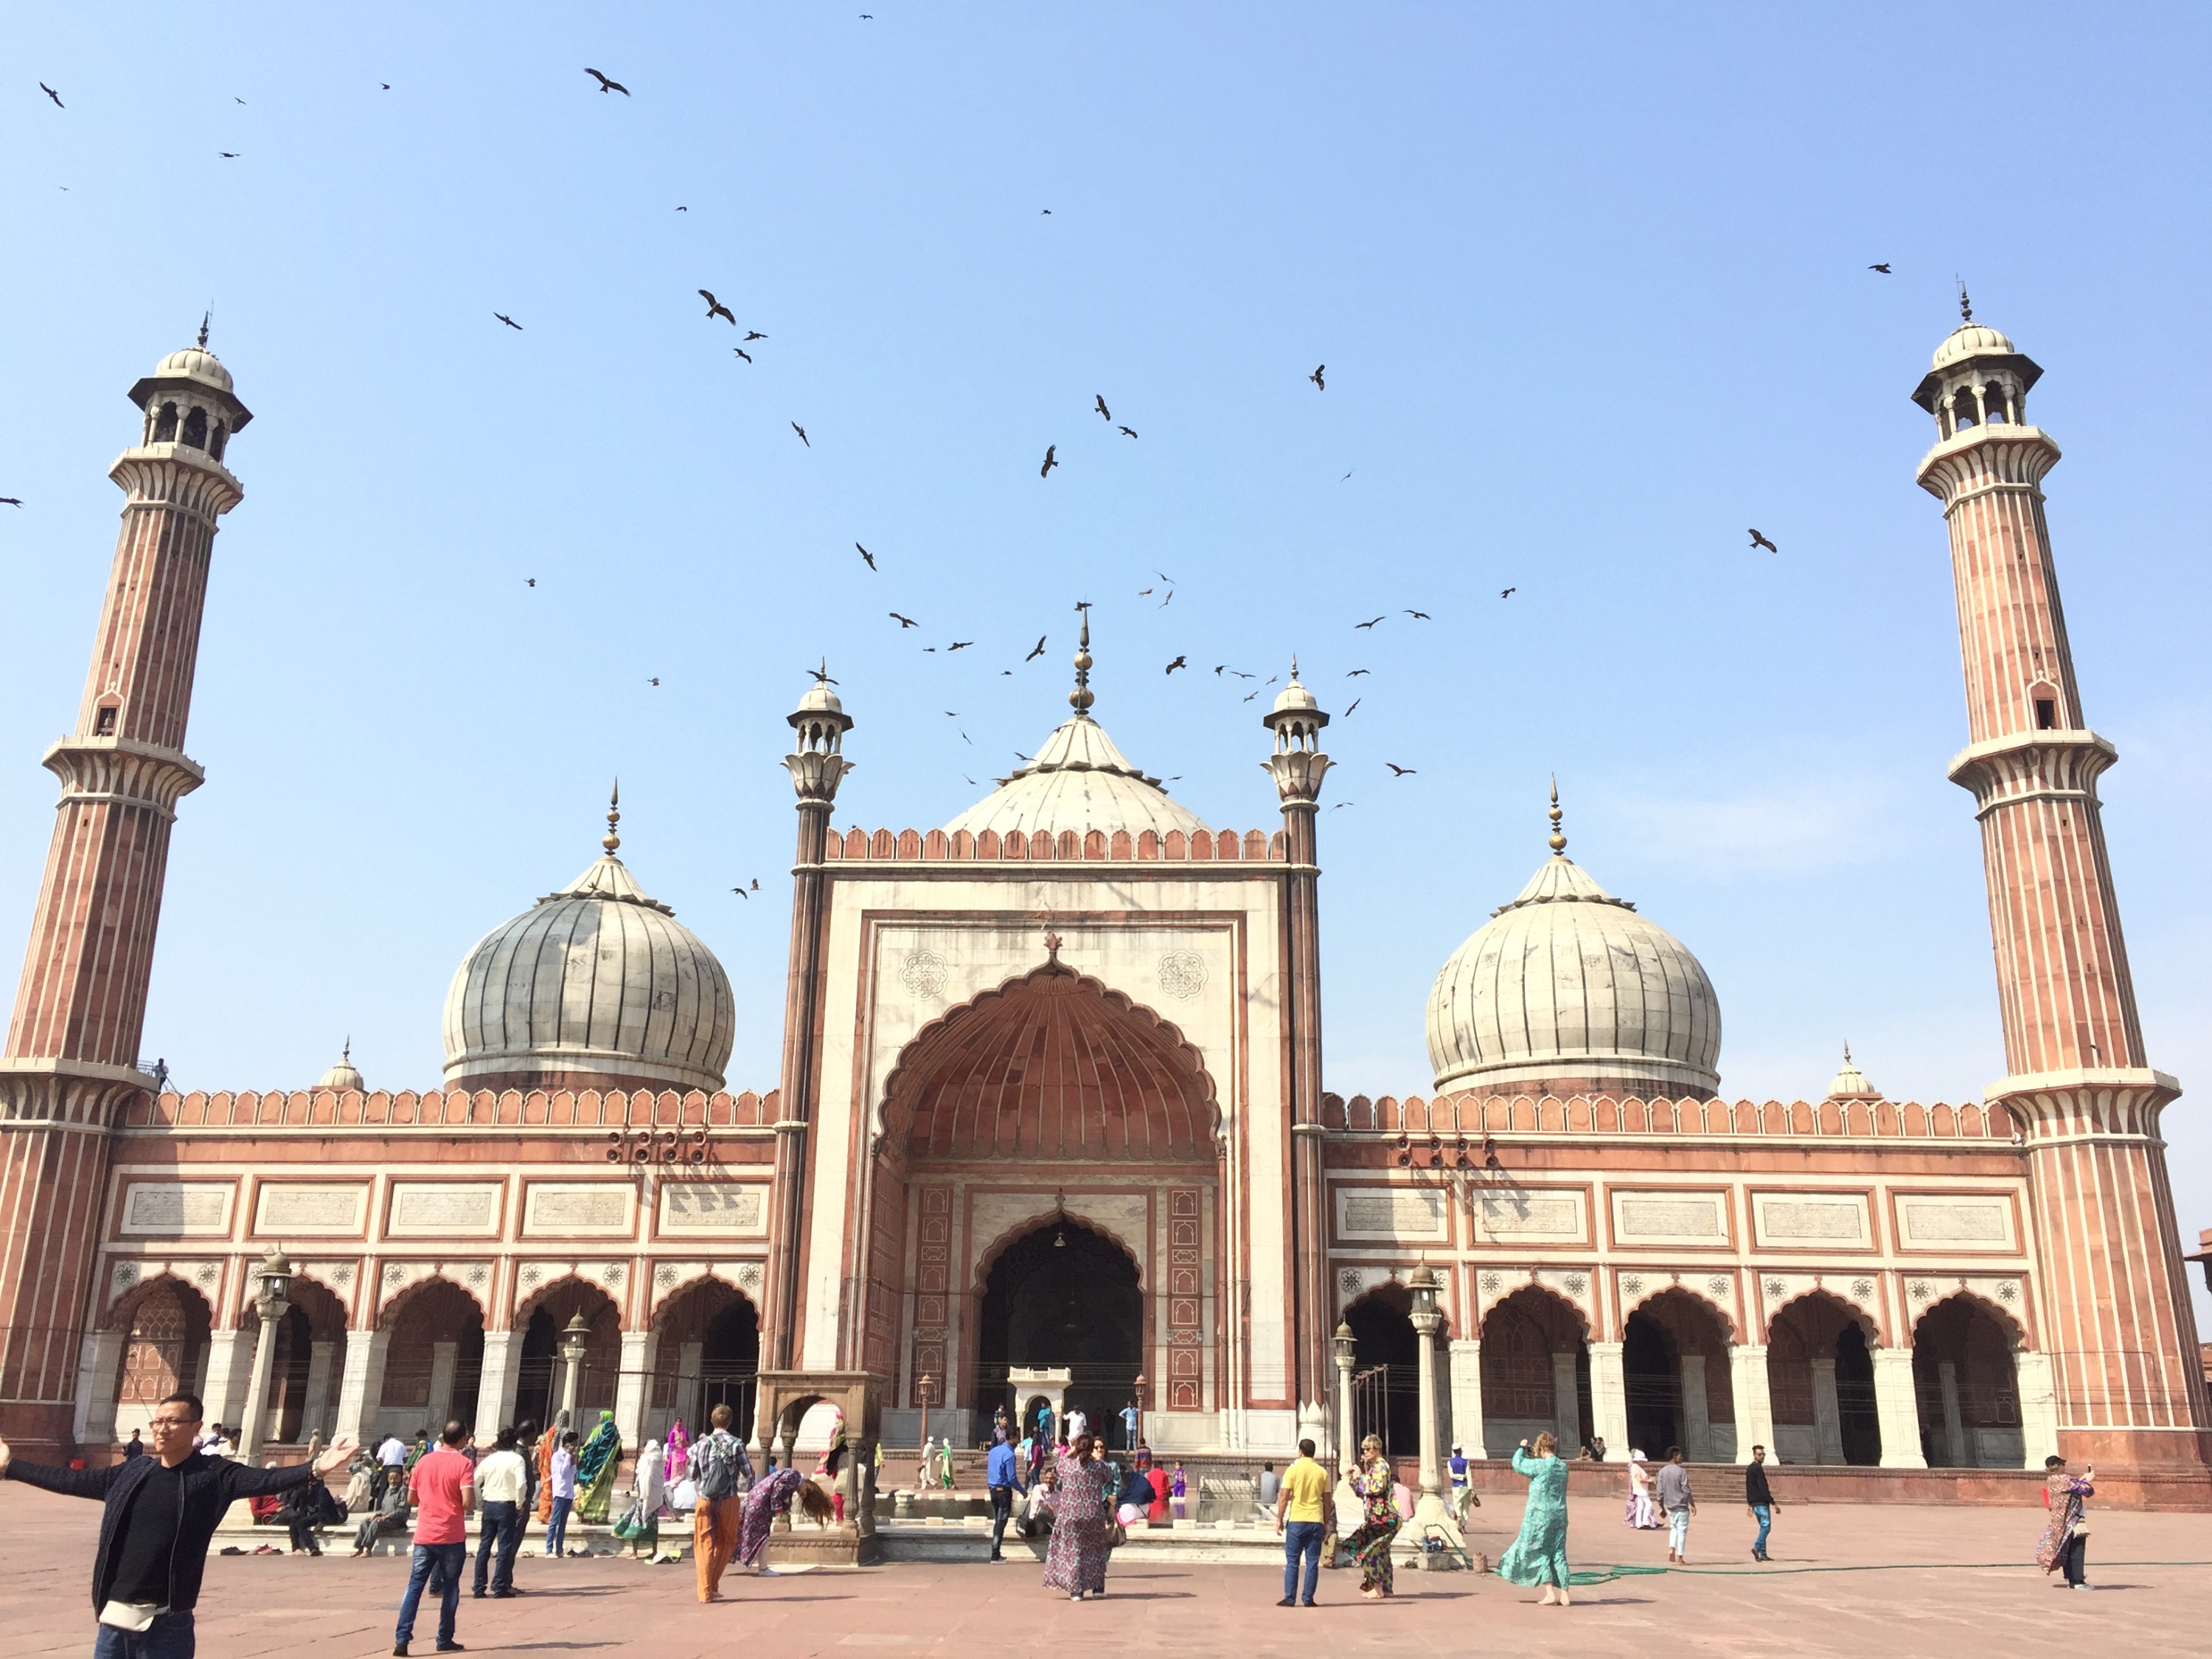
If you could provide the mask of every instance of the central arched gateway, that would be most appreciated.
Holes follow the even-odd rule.
[[[1212,1079],[1194,1048],[1149,1008],[1053,960],[951,1011],[916,1035],[887,1080],[870,1182],[865,1366],[896,1379],[893,1435],[906,1431],[929,1377],[933,1430],[970,1444],[985,1437],[993,1408],[1016,1405],[1006,1387],[1009,1366],[1066,1366],[1074,1373],[1067,1402],[1109,1427],[1143,1376],[1147,1437],[1164,1446],[1212,1443],[1222,1330],[1215,1302],[1221,1120]]]

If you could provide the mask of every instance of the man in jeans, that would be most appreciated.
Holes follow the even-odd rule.
[[[204,1454],[194,1447],[204,1411],[197,1396],[179,1391],[156,1404],[149,1427],[152,1454],[93,1471],[14,1462],[5,1441],[0,1441],[0,1477],[65,1495],[101,1499],[106,1504],[93,1570],[92,1600],[99,1619],[94,1659],[192,1659],[196,1648],[194,1609],[214,1530],[234,1500],[301,1488],[314,1475],[343,1468],[352,1451],[351,1442],[336,1442],[317,1463],[262,1469]]]
[[[1669,1529],[1669,1562],[1687,1566],[1686,1550],[1688,1525],[1695,1507],[1686,1468],[1683,1465],[1681,1447],[1669,1446],[1667,1463],[1660,1471],[1657,1485],[1660,1502],[1668,1515]]]
[[[410,1580],[401,1604],[392,1652],[402,1659],[408,1655],[417,1612],[428,1582],[435,1570],[442,1582],[437,1652],[465,1651],[454,1637],[462,1575],[466,1559],[466,1517],[475,1504],[474,1464],[458,1449],[467,1432],[460,1422],[449,1419],[443,1427],[440,1445],[417,1460],[410,1477],[417,1513]]]
[[[1284,1595],[1278,1606],[1315,1607],[1322,1540],[1326,1530],[1325,1507],[1330,1500],[1330,1483],[1326,1471],[1315,1460],[1315,1442],[1303,1438],[1298,1443],[1299,1455],[1284,1474],[1276,1506],[1275,1529],[1285,1540]]]
[[[1764,1468],[1765,1448],[1755,1444],[1752,1449],[1752,1459],[1746,1470],[1746,1491],[1747,1514],[1758,1522],[1758,1531],[1752,1553],[1755,1561],[1765,1562],[1769,1559],[1766,1546],[1771,1528],[1772,1510],[1778,1506],[1772,1498]]]
[[[989,1561],[1001,1564],[1005,1559],[1002,1550],[1003,1534],[1010,1519],[1016,1494],[1024,1490],[1014,1447],[1002,1439],[994,1443],[989,1449],[987,1469],[992,1527],[992,1540]]]
[[[501,1599],[514,1596],[513,1568],[520,1535],[522,1507],[526,1493],[526,1462],[517,1449],[517,1431],[511,1427],[500,1430],[494,1449],[476,1467],[477,1493],[482,1510],[472,1594],[479,1599],[486,1595],[488,1572],[490,1595]]]

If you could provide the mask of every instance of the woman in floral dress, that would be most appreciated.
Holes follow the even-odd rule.
[[[1080,1600],[1086,1593],[1103,1597],[1109,1549],[1106,1486],[1110,1471],[1094,1437],[1087,1433],[1078,1437],[1066,1451],[1055,1458],[1054,1468],[1054,1520],[1042,1582],[1046,1588],[1065,1591],[1070,1600]]]
[[[1395,1501],[1395,1475],[1377,1436],[1369,1435],[1362,1443],[1360,1464],[1348,1478],[1352,1490],[1363,1502],[1363,1523],[1346,1541],[1362,1571],[1362,1595],[1370,1600],[1381,1600],[1394,1594],[1393,1542],[1402,1522]]]
[[[1533,1448],[1524,1440],[1511,1456],[1514,1470],[1531,1481],[1519,1534],[1499,1561],[1498,1576],[1519,1585],[1544,1587],[1539,1605],[1569,1605],[1570,1571],[1565,1555],[1567,1465],[1556,1455],[1557,1437],[1549,1431],[1538,1435]]]
[[[2086,1590],[2085,1560],[2087,1532],[2083,1499],[2094,1493],[2094,1465],[2087,1466],[2081,1478],[2068,1474],[2063,1457],[2053,1455],[2045,1460],[2048,1522],[2038,1546],[2037,1562],[2046,1574],[2063,1569],[2068,1585]]]
[[[818,1525],[830,1522],[834,1508],[822,1488],[793,1467],[772,1468],[757,1480],[740,1501],[738,1531],[732,1560],[742,1570],[750,1570],[761,1576],[775,1576],[775,1570],[764,1565],[765,1553],[775,1516],[790,1510],[794,1502]]]

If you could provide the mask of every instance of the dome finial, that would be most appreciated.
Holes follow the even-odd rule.
[[[1972,315],[1970,299],[1966,285],[1962,279],[1958,279],[1960,303],[1963,324],[1972,324]]]
[[[621,844],[617,831],[619,818],[619,778],[614,781],[607,817],[608,830],[601,843],[608,856],[614,855]]]
[[[1077,603],[1076,608],[1082,617],[1079,639],[1079,649],[1073,659],[1076,672],[1075,685],[1069,696],[1069,701],[1079,717],[1087,719],[1089,710],[1096,701],[1089,687],[1089,672],[1094,662],[1089,651],[1090,641],[1087,614],[1091,602],[1085,601]]]
[[[345,1039],[342,1049],[342,1060],[347,1064],[350,1063],[350,1039],[349,1034]]]
[[[207,347],[211,316],[211,304],[204,313],[203,321],[198,331],[197,343],[198,348],[204,349]]]
[[[1567,842],[1560,828],[1563,814],[1560,806],[1555,774],[1551,780],[1549,816],[1551,827],[1548,845],[1554,856],[1563,856]]]

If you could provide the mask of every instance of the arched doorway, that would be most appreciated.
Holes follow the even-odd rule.
[[[473,1425],[482,1369],[483,1325],[482,1309],[472,1296],[448,1279],[434,1277],[408,1289],[384,1310],[380,1324],[390,1333],[375,1421],[377,1433],[410,1436],[424,1428],[434,1437],[449,1418]]]
[[[1118,1243],[1079,1221],[1062,1216],[1018,1237],[1000,1252],[987,1277],[980,1305],[976,1384],[971,1401],[978,1422],[988,1423],[995,1407],[1013,1404],[1007,1382],[1010,1367],[1066,1367],[1072,1375],[1065,1395],[1067,1410],[1083,1409],[1093,1424],[1103,1427],[1130,1397],[1141,1366],[1144,1299],[1134,1262]]]
[[[1640,1449],[1654,1462],[1663,1458],[1677,1444],[1690,1462],[1731,1461],[1737,1455],[1732,1382],[1729,1372],[1729,1328],[1709,1303],[1676,1287],[1655,1295],[1632,1311],[1625,1322],[1623,1362],[1630,1445],[1612,1453]]]
[[[2021,1468],[2026,1455],[2014,1358],[2015,1332],[1980,1300],[1961,1292],[1935,1304],[1921,1317],[1914,1329],[1913,1370],[1923,1452],[1930,1467]]]
[[[1784,1462],[1875,1465],[1881,1462],[1881,1434],[1875,1399],[1871,1351],[1861,1314],[1834,1297],[1816,1291],[1792,1301],[1775,1315],[1769,1328],[1768,1358],[1770,1401],[1773,1416],[1776,1459]]]
[[[210,1335],[212,1312],[204,1297],[179,1281],[164,1275],[147,1282],[115,1310],[112,1322],[126,1332],[116,1382],[114,1437],[125,1440],[132,1429],[144,1430],[155,1405],[173,1392],[199,1391]]]
[[[1586,1331],[1580,1314],[1559,1297],[1534,1285],[1526,1285],[1492,1307],[1483,1322],[1481,1361],[1484,1446],[1494,1455],[1504,1455],[1520,1441],[1548,1431],[1558,1436],[1563,1455],[1571,1458],[1591,1431],[1591,1404]]]
[[[647,1432],[664,1435],[672,1421],[680,1419],[694,1438],[703,1430],[715,1405],[728,1404],[732,1414],[732,1430],[742,1439],[751,1439],[760,1350],[757,1310],[744,1295],[720,1279],[702,1279],[670,1297],[654,1321],[659,1335]]]
[[[550,1425],[560,1408],[567,1389],[558,1346],[561,1334],[578,1313],[585,1319],[587,1334],[576,1393],[577,1415],[571,1426],[587,1435],[599,1412],[613,1408],[621,1362],[620,1310],[605,1291],[586,1281],[565,1278],[545,1288],[524,1306],[522,1349],[519,1363],[516,1419]]]
[[[1360,1439],[1371,1433],[1381,1437],[1388,1456],[1401,1457],[1419,1455],[1419,1336],[1410,1319],[1411,1297],[1405,1286],[1393,1282],[1369,1290],[1345,1310],[1344,1321],[1354,1335],[1353,1407],[1354,1435]]]
[[[331,1432],[334,1405],[343,1373],[347,1316],[344,1307],[326,1287],[297,1275],[291,1280],[288,1309],[276,1328],[271,1371],[265,1399],[267,1414],[263,1436],[264,1443],[300,1443],[313,1431]],[[241,1340],[251,1349],[258,1343],[260,1322],[257,1310],[249,1303],[240,1319]]]

